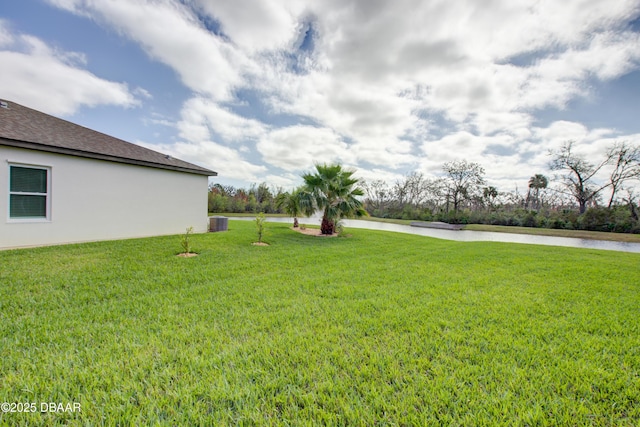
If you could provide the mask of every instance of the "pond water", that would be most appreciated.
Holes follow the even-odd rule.
[[[609,250],[627,252],[640,253],[640,243],[615,242],[586,239],[530,235],[506,233],[463,230],[447,230],[386,223],[382,222],[348,219],[343,222],[345,227],[397,232],[425,236],[442,239],[458,241],[486,241],[531,244]],[[293,218],[275,217],[267,217],[267,222],[293,223]],[[301,224],[320,225],[320,218],[299,218]],[[255,220],[250,217],[229,217],[234,220]]]

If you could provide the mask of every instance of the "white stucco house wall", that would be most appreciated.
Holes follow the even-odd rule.
[[[207,228],[207,199],[208,177],[218,175],[207,169],[92,130],[20,105],[10,101],[0,100],[0,249],[90,241],[120,239],[184,233],[187,227],[193,227],[195,232],[205,232]]]

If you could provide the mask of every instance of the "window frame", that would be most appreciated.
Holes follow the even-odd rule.
[[[8,162],[7,197],[7,222],[18,223],[51,222],[51,174],[51,166],[12,162]],[[31,169],[44,170],[46,173],[46,193],[28,192],[19,192],[11,191],[11,183],[12,175],[11,170],[13,167]],[[11,195],[22,195],[45,196],[45,216],[41,217],[11,217]]]

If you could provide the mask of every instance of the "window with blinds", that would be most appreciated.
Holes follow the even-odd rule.
[[[10,165],[9,194],[9,219],[48,219],[49,191],[49,169],[27,166],[22,166]]]

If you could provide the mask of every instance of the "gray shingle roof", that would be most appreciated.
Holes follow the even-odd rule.
[[[210,176],[217,176],[216,172],[128,142],[46,114],[7,100],[0,100],[0,145],[10,146],[124,163],[178,171]]]

